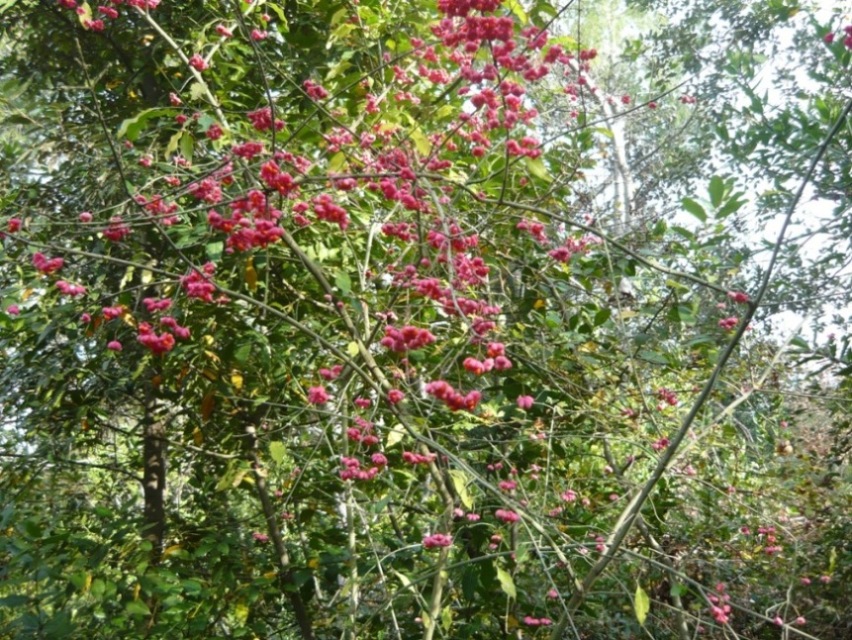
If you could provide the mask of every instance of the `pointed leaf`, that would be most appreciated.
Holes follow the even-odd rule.
[[[139,600],[134,600],[127,603],[125,607],[126,612],[131,615],[138,616],[149,616],[151,612],[147,605],[143,601]]]
[[[190,86],[189,94],[192,101],[198,101],[204,96],[207,91],[206,85],[202,82],[194,81]]]
[[[270,455],[273,460],[276,464],[281,464],[285,457],[286,453],[286,447],[284,443],[280,441],[275,441],[270,443],[269,448]]]
[[[245,267],[245,281],[249,290],[253,292],[257,290],[258,275],[253,263],[253,259],[249,258],[246,262]]]
[[[550,183],[552,179],[543,161],[539,158],[530,158],[525,158],[525,163],[528,170],[533,176]]]
[[[343,294],[347,295],[351,292],[352,284],[350,276],[346,272],[342,271],[337,274],[335,278],[335,284],[338,288]]]
[[[637,619],[640,625],[644,625],[648,613],[650,608],[650,601],[646,592],[638,584],[637,587],[634,600],[634,608]]]
[[[402,440],[406,433],[404,427],[400,424],[396,424],[392,429],[388,435],[386,441],[386,448],[391,448]]]
[[[431,144],[427,137],[418,129],[411,132],[411,138],[419,154],[424,157],[429,155],[431,151]]]
[[[449,471],[452,482],[457,495],[465,508],[470,509],[473,507],[473,501],[467,489],[468,479],[467,475],[462,470],[454,469]]]
[[[686,197],[682,199],[682,205],[685,210],[690,213],[702,222],[706,222],[707,218],[707,214],[703,207],[697,202],[690,198]]]
[[[444,632],[448,632],[452,626],[452,608],[448,605],[442,610],[441,619],[442,627]]]
[[[150,119],[160,116],[170,115],[174,110],[167,108],[151,108],[143,111],[131,118],[124,120],[119,127],[115,137],[121,138],[124,137],[131,141],[135,141]]]
[[[515,599],[517,598],[516,588],[512,576],[508,572],[500,567],[496,567],[497,577],[502,591],[507,594],[510,598]]]
[[[725,189],[724,183],[721,177],[717,176],[713,176],[710,181],[708,191],[711,203],[714,208],[718,208],[723,200]]]

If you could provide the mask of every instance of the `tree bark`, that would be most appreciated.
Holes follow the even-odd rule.
[[[142,537],[152,543],[152,558],[157,562],[162,554],[166,527],[165,503],[166,471],[167,460],[166,455],[165,426],[154,416],[154,401],[150,398],[146,403],[143,427],[143,480],[144,502]]]

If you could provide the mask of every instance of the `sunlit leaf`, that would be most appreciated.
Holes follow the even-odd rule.
[[[636,591],[634,597],[634,609],[637,620],[640,625],[644,625],[650,608],[650,600],[646,592],[642,588],[641,586],[637,585]]]
[[[504,569],[498,566],[496,567],[497,577],[502,591],[512,599],[517,599],[517,593],[514,581],[511,575]]]

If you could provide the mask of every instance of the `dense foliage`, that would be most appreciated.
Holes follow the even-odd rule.
[[[2,205],[0,367],[0,636],[14,638],[712,638],[848,638],[851,611],[843,593],[850,576],[849,469],[852,355],[848,322],[852,129],[848,93],[852,19],[785,0],[758,3],[469,0],[399,3],[321,0],[109,0],[0,1],[0,201]],[[792,311],[811,311],[813,338],[784,318]]]

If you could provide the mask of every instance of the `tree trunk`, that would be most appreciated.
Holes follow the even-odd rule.
[[[165,532],[165,506],[164,502],[166,481],[166,457],[165,426],[154,416],[154,402],[150,399],[146,404],[143,430],[143,485],[144,491],[143,538],[152,543],[152,558],[157,562],[162,554]]]

